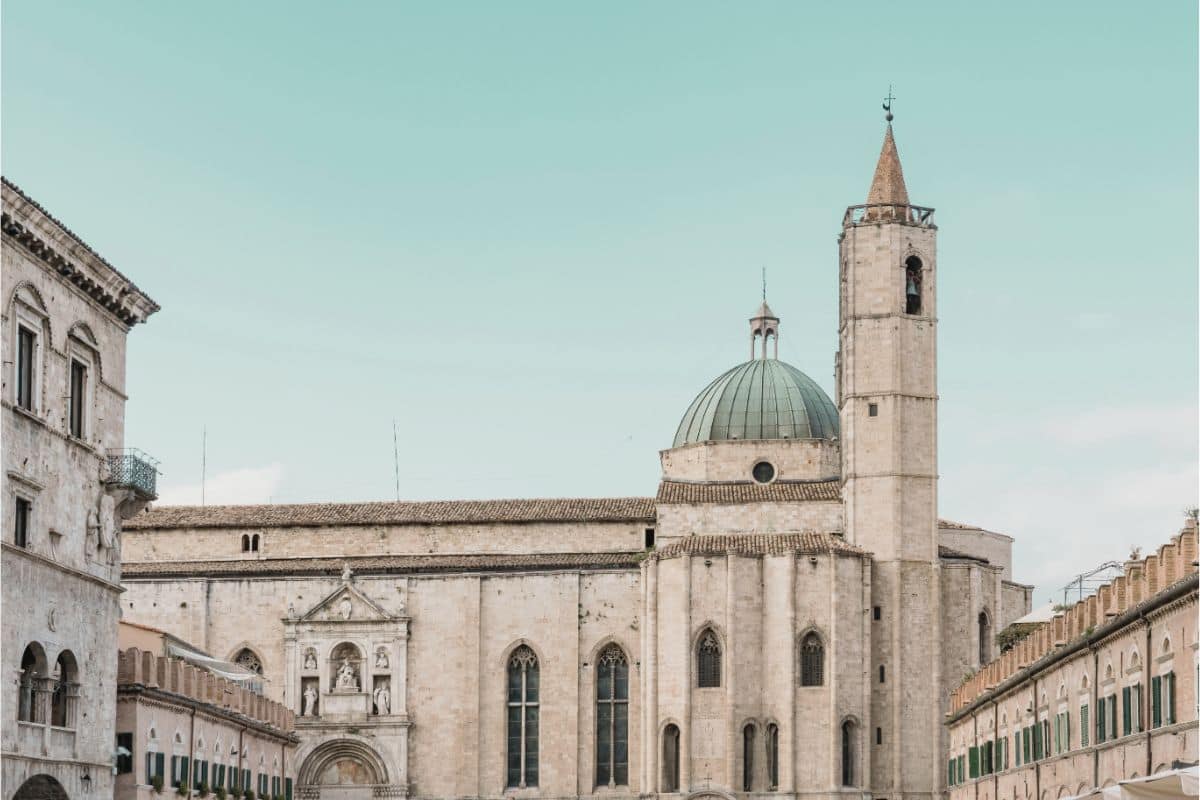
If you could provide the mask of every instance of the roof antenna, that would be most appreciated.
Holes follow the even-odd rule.
[[[396,503],[400,502],[399,466],[398,455],[398,437],[395,417],[393,420],[394,463],[395,489]]]
[[[893,88],[891,84],[889,84],[889,92],[887,97],[885,98],[882,106],[886,113],[885,116],[886,121],[890,123],[894,118],[892,111],[892,104],[895,99],[892,93]]]
[[[203,508],[206,504],[206,424],[202,429],[202,474],[201,497],[201,505]]]
[[[766,302],[766,269],[764,265],[762,268],[762,298],[764,305]]]

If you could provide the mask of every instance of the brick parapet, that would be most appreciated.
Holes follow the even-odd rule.
[[[234,682],[179,660],[153,654],[134,647],[118,653],[118,685],[139,685],[155,688],[188,698],[199,703],[239,713],[255,721],[284,732],[294,731],[294,712],[279,703],[252,692]]]
[[[1055,615],[1052,620],[1042,623],[1011,649],[967,679],[951,693],[950,713],[961,710],[982,694],[997,686],[1011,676],[1073,640],[1089,634],[1098,626],[1168,589],[1180,579],[1196,572],[1197,531],[1195,519],[1191,519],[1184,528],[1155,554],[1125,562],[1125,574],[1099,587],[1096,593]],[[1153,569],[1160,578],[1152,582],[1147,575]]]

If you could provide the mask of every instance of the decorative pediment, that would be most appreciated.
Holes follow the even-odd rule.
[[[352,583],[347,581],[321,600],[309,610],[300,616],[299,621],[306,622],[374,622],[392,620],[396,618],[369,598]]]

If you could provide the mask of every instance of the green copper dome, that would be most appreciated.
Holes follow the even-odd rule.
[[[714,380],[692,402],[680,424],[674,440],[675,447],[690,443],[719,440],[795,439],[833,439],[839,436],[839,416],[833,402],[815,382],[799,370],[777,359],[759,358],[734,367]]]

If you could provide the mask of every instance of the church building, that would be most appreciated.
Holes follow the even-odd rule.
[[[933,209],[910,203],[889,116],[882,149],[865,203],[845,209],[839,239],[840,316],[833,399],[802,371],[777,358],[782,321],[764,301],[749,321],[750,360],[723,371],[694,398],[661,457],[661,480],[653,497],[151,508],[124,524],[123,618],[167,630],[212,654],[262,672],[266,694],[297,714],[296,793],[300,798],[472,798],[679,797],[919,800],[945,796],[950,745],[944,721],[953,688],[996,655],[996,633],[1030,611],[1032,587],[1013,581],[1010,537],[937,517],[937,233]]]

